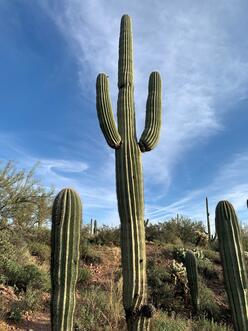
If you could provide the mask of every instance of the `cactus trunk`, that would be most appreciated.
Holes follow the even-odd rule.
[[[185,258],[185,262],[187,274],[188,281],[190,292],[192,305],[194,309],[194,314],[195,312],[196,314],[199,309],[199,303],[198,284],[198,280],[197,261],[195,255],[192,251],[187,251]]]
[[[234,325],[236,331],[243,331],[248,330],[248,319],[247,286],[247,276],[245,266],[239,223],[233,206],[227,201],[220,201],[216,208],[216,230],[218,235],[221,260],[223,268],[225,284],[230,306],[232,313]]]
[[[82,208],[80,199],[76,192],[70,189],[64,189],[56,197],[53,205],[52,218],[52,233],[51,262],[51,282],[52,286],[51,293],[51,315],[52,331],[73,331],[73,318],[76,300],[75,293],[75,288],[78,274],[79,252],[80,233],[82,218]]]
[[[143,182],[141,152],[149,151],[155,147],[158,141],[161,122],[161,81],[158,73],[154,72],[150,75],[145,128],[139,142],[137,142],[135,121],[134,102],[133,67],[132,41],[131,20],[127,15],[123,15],[121,22],[119,48],[118,85],[119,90],[117,107],[118,131],[116,127],[108,93],[108,81],[105,74],[99,74],[97,81],[97,109],[100,126],[107,142],[109,146],[115,149],[116,161],[116,180],[118,207],[121,223],[121,240],[122,262],[123,284],[123,302],[126,315],[127,326],[129,331],[142,330],[149,330],[150,319],[152,312],[151,306],[147,304],[146,259],[144,219],[144,203]]]

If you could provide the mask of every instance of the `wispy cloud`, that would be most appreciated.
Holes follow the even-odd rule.
[[[248,42],[244,31],[248,29],[246,14],[248,9],[244,1],[209,1],[203,4],[198,1],[144,1],[139,3],[131,1],[70,0],[37,0],[43,12],[50,16],[65,39],[78,64],[78,81],[85,99],[95,101],[95,80],[98,72],[106,72],[110,79],[112,104],[116,106],[119,23],[121,15],[127,13],[132,17],[133,23],[135,66],[135,100],[138,135],[143,131],[148,78],[150,71],[159,70],[163,81],[163,122],[160,143],[154,151],[143,156],[145,183],[147,198],[154,184],[159,186],[159,204],[154,200],[147,205],[147,216],[155,220],[180,213],[204,219],[204,204],[205,194],[209,196],[211,211],[219,199],[230,199],[241,212],[243,201],[248,191],[245,183],[246,175],[247,153],[238,154],[232,151],[232,157],[216,164],[216,174],[209,181],[209,185],[203,188],[195,181],[190,192],[185,192],[178,198],[173,197],[168,205],[160,201],[166,197],[175,180],[174,173],[177,165],[187,157],[192,149],[226,129],[225,117],[232,112],[239,112],[233,105],[247,97],[248,75]],[[99,153],[103,148],[107,151],[99,163],[72,157],[50,157],[42,156],[38,173],[45,181],[47,185],[54,184],[58,190],[65,186],[72,186],[78,190],[83,198],[88,217],[97,217],[98,210],[103,211],[102,222],[116,223],[117,211],[115,189],[114,152],[102,146],[90,130],[88,137]],[[33,165],[37,158],[35,155],[21,149],[18,141],[6,139],[6,143],[12,148],[26,166]]]
[[[214,179],[205,187],[200,187],[184,194],[181,198],[171,204],[147,206],[146,215],[155,222],[166,218],[175,217],[177,213],[200,220],[206,219],[205,202],[205,197],[208,196],[212,227],[214,227],[215,207],[220,200],[227,200],[231,202],[237,212],[240,219],[247,225],[248,215],[246,205],[246,201],[248,197],[248,185],[247,181],[248,175],[248,170],[247,166],[248,160],[248,152],[246,152],[233,155],[229,160],[225,160],[219,167],[214,175]]]
[[[157,149],[144,158],[144,167],[147,174],[152,180],[158,181],[168,187],[171,181],[174,166],[183,159],[184,155],[202,139],[206,139],[224,128],[223,117],[226,111],[231,111],[231,105],[246,96],[248,79],[247,72],[248,67],[247,52],[239,52],[236,46],[237,30],[236,26],[242,13],[235,9],[238,3],[221,1],[217,4],[211,1],[203,6],[196,1],[190,6],[180,1],[171,2],[167,1],[159,1],[155,2],[147,1],[137,8],[131,1],[119,2],[111,1],[107,3],[97,0],[92,1],[64,0],[62,6],[47,9],[71,47],[74,51],[79,65],[79,80],[83,90],[93,97],[95,92],[95,78],[98,72],[107,72],[110,78],[112,99],[116,105],[117,88],[117,61],[119,26],[120,16],[127,12],[132,16],[133,20],[136,84],[136,109],[138,132],[141,133],[144,122],[148,75],[152,70],[160,70],[164,84],[163,95],[163,125],[160,144]]]
[[[90,167],[86,162],[68,159],[55,159],[51,158],[43,159],[27,151],[19,144],[18,137],[10,134],[0,134],[0,142],[7,148],[2,151],[2,160],[7,162],[10,158],[9,155],[15,154],[17,162],[15,164],[18,169],[30,169],[37,164],[35,175],[47,189],[54,187],[56,193],[60,190],[66,187],[74,188],[80,195],[83,202],[84,210],[84,221],[88,222],[90,218],[97,218],[101,224],[107,224],[118,225],[117,203],[114,184],[115,178],[112,173],[112,162],[106,162],[102,168]],[[102,181],[96,181],[97,173],[99,168],[101,172]],[[109,161],[113,161],[111,155]],[[5,166],[3,162],[0,166]],[[108,180],[108,185],[105,184]]]

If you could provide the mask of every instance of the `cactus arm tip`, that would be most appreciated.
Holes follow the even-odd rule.
[[[162,92],[161,84],[162,86],[160,75],[158,72],[152,72],[149,79],[148,90],[148,96],[146,106],[146,114],[145,127],[140,139],[139,143],[140,149],[143,152],[149,151],[153,149],[158,144],[160,132],[161,124],[162,102]]]
[[[96,97],[97,113],[99,121],[100,126],[104,136],[107,142],[110,147],[115,149],[119,149],[121,144],[121,137],[117,129],[115,122],[110,99],[109,94],[108,79],[106,74],[101,73],[97,76],[96,85]]]

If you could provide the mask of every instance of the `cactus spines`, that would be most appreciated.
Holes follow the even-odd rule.
[[[188,283],[190,291],[192,305],[194,309],[194,311],[196,314],[199,308],[199,303],[198,284],[198,279],[197,260],[195,254],[191,251],[190,250],[186,252],[185,261],[186,269],[187,273]]]
[[[73,318],[75,307],[76,298],[75,297],[75,288],[78,274],[79,252],[80,233],[82,218],[82,207],[80,198],[74,190],[67,188],[59,192],[54,201],[52,213],[51,252],[51,305],[51,315],[52,331],[73,331]]]
[[[118,83],[119,92],[118,96],[117,109],[118,131],[115,124],[108,93],[107,75],[103,74],[98,74],[96,85],[96,95],[97,110],[100,126],[107,142],[111,147],[115,148],[116,162],[116,180],[118,207],[121,223],[121,241],[122,261],[123,283],[123,302],[126,313],[126,317],[128,330],[149,330],[149,323],[151,315],[147,303],[146,260],[144,218],[143,178],[142,174],[141,153],[153,149],[158,142],[161,123],[161,81],[160,76],[157,72],[151,73],[149,84],[149,91],[147,105],[145,129],[138,144],[136,136],[134,105],[133,68],[132,39],[131,20],[128,15],[124,15],[121,20],[119,44]]]
[[[247,277],[244,260],[240,229],[236,214],[232,204],[227,201],[220,201],[216,208],[216,230],[218,235],[221,260],[223,268],[224,278],[230,306],[234,322],[235,331],[243,331],[248,330],[248,314],[247,291]]]

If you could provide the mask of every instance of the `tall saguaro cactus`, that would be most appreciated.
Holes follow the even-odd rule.
[[[126,318],[128,330],[149,330],[152,307],[147,304],[146,258],[145,242],[143,180],[141,158],[141,152],[149,151],[155,147],[158,142],[161,123],[161,80],[158,72],[151,73],[149,81],[146,114],[145,128],[138,143],[136,135],[134,104],[133,65],[133,61],[131,21],[128,15],[124,15],[121,20],[119,46],[118,85],[119,90],[117,107],[118,129],[117,129],[112,111],[108,88],[108,80],[106,74],[98,74],[96,85],[97,103],[97,110],[100,126],[107,142],[109,146],[115,149],[116,161],[116,179],[118,207],[121,223],[121,241],[122,261],[123,283],[123,302],[126,314]]]
[[[233,316],[235,331],[244,331],[248,330],[248,319],[247,274],[246,272],[242,246],[240,228],[235,211],[232,205],[227,201],[220,201],[216,208],[216,229],[219,240],[219,247],[224,274],[224,278],[230,306]]]
[[[63,189],[56,197],[54,201],[52,213],[52,231],[51,235],[52,239],[51,252],[51,282],[52,286],[51,307],[51,313],[52,331],[73,331],[73,318],[75,307],[75,288],[78,274],[79,252],[80,233],[82,218],[82,207],[80,198],[74,190],[70,189]]]

